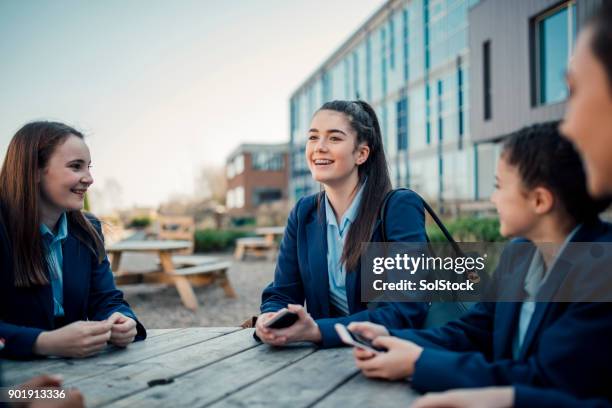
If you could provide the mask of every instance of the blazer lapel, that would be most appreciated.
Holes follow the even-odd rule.
[[[329,286],[327,262],[327,246],[326,219],[320,220],[315,211],[312,215],[306,227],[306,231],[308,246],[309,273],[313,283],[314,291],[314,295],[318,297],[318,302],[321,306],[321,314],[326,317],[330,315],[329,298]]]
[[[561,287],[573,265],[572,261],[568,257],[563,254],[566,250],[560,253],[549,274],[546,280],[536,296],[536,300],[540,300],[537,304],[531,319],[519,354],[519,358],[523,358],[533,343],[540,328],[547,311],[550,307],[550,303],[554,298],[555,294]],[[589,241],[593,239],[594,233],[601,225],[601,223],[597,223],[590,228],[583,225],[575,233],[570,242],[578,242]]]
[[[63,256],[63,306],[66,320],[71,321],[81,320],[83,318],[80,314],[83,296],[75,296],[89,290],[89,285],[84,281],[84,277],[77,266],[82,265],[86,265],[89,260],[80,258],[86,257],[87,251],[81,250],[78,240],[69,233],[62,246]]]
[[[561,253],[554,265],[543,285],[538,292],[536,299],[536,307],[529,323],[519,354],[519,359],[522,359],[532,345],[541,326],[541,323],[550,305],[550,302],[554,300],[555,294],[559,289],[563,283],[568,273],[572,266],[570,262],[562,258]]]
[[[50,284],[31,289],[34,291],[34,297],[40,306],[40,308],[43,312],[46,323],[46,328],[53,329],[54,327],[54,305],[53,298],[52,289]],[[50,279],[49,274],[47,270],[47,278]]]
[[[521,302],[497,302],[495,309],[495,319],[493,335],[493,350],[494,358],[509,358],[512,354],[512,340],[517,327]]]
[[[502,300],[496,303],[494,335],[494,348],[493,353],[496,358],[507,358],[512,355],[512,343],[518,324],[521,302],[514,300],[526,295],[523,286],[524,280],[529,267],[534,250],[529,251],[525,254],[513,265],[509,265],[513,270],[512,272],[504,273],[498,283],[498,293]]]

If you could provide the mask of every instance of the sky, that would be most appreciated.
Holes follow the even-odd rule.
[[[94,182],[92,194],[94,211],[107,212],[116,207],[155,206],[173,197],[189,197],[197,193],[196,181],[204,168],[224,165],[226,156],[242,142],[276,143],[289,141],[289,97],[343,42],[383,4],[384,0],[229,0],[224,2],[203,0],[107,0],[103,1],[31,0],[0,0],[0,162],[4,157],[10,138],[25,123],[35,120],[57,120],[72,125],[84,133],[91,152]]]

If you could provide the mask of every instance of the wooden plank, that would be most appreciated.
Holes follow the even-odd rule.
[[[4,371],[20,370],[27,369],[30,367],[38,367],[42,368],[57,365],[63,360],[53,357],[45,359],[40,359],[32,361],[26,361],[4,360],[2,362],[2,366]],[[153,338],[182,330],[180,329],[147,329],[147,341],[149,341]],[[111,346],[103,352],[114,350]]]
[[[174,329],[147,329],[147,339],[150,339],[161,335],[165,335],[171,333],[171,332],[175,332],[179,330],[180,329],[176,328]]]
[[[88,408],[117,402],[126,397],[149,388],[151,382],[166,382],[180,376],[199,369],[254,347],[261,346],[252,336],[253,330],[241,330],[224,336],[183,348],[170,353],[153,357],[149,359],[75,382],[69,382],[68,385],[78,387],[86,398]]]
[[[240,329],[241,328],[205,328],[183,329],[172,334],[159,336],[139,342],[134,343],[125,349],[110,347],[103,353],[84,359],[51,359],[23,362],[17,362],[4,372],[4,381],[8,384],[18,384],[36,375],[47,373],[61,374],[67,382],[90,377],[156,356],[165,354],[181,348],[206,341]]]
[[[177,378],[170,384],[156,386],[111,404],[113,407],[140,408],[177,406],[175,407],[202,407],[219,401],[232,393],[266,377],[294,363],[315,352],[315,348],[309,345],[297,345],[284,348],[275,348],[264,345],[248,350]],[[273,401],[268,401],[268,405],[274,405]]]
[[[215,263],[211,263],[198,265],[176,269],[173,274],[176,275],[185,275],[201,273],[213,272],[221,270],[227,270],[231,266],[231,262],[217,262]]]
[[[214,404],[211,406],[236,407],[251,407],[255,406],[266,407],[272,405],[276,407],[307,407],[320,400],[358,372],[349,348],[337,348],[320,350],[255,383],[236,392]]]
[[[52,357],[47,358],[27,361],[3,360],[2,366],[5,374],[4,381],[8,381],[13,384],[19,383],[21,379],[41,373],[53,372],[66,366],[66,361],[75,361]],[[153,329],[147,331],[147,336],[146,343],[158,343],[160,340],[151,341],[152,339],[172,333],[178,334],[178,332],[186,329]],[[117,349],[114,347],[109,347],[99,355],[109,354]],[[127,351],[133,350],[134,344],[128,347]],[[139,343],[135,343],[137,349]],[[12,373],[7,376],[6,373]]]
[[[313,406],[319,408],[352,407],[362,407],[360,406],[382,408],[409,407],[419,395],[410,386],[408,382],[393,382],[369,379],[359,373]]]

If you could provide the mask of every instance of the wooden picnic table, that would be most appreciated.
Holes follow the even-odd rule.
[[[192,286],[192,281],[197,284],[206,284],[218,280],[228,297],[237,297],[227,277],[228,262],[218,262],[217,258],[196,255],[190,256],[172,255],[192,246],[191,241],[170,240],[150,240],[138,241],[126,240],[108,246],[106,250],[111,260],[111,268],[115,276],[117,283],[131,283],[133,278],[139,278],[146,274],[141,272],[135,273],[119,269],[123,252],[146,253],[158,254],[161,270],[146,273],[147,281],[174,284],[185,307],[191,310],[197,310],[198,302]],[[176,268],[177,264],[190,266],[186,268]]]
[[[265,239],[271,242],[274,242],[276,236],[282,236],[284,233],[285,227],[283,226],[276,226],[272,227],[260,227],[255,229],[255,233],[258,235],[264,236]]]
[[[149,330],[149,339],[131,345],[126,349],[109,348],[99,355],[85,359],[48,359],[33,361],[8,361],[3,363],[4,382],[11,385],[18,384],[35,375],[43,373],[62,374],[66,386],[80,388],[88,407],[242,407],[246,406],[279,407],[406,407],[418,396],[407,382],[391,382],[371,380],[363,376],[355,366],[350,348],[319,349],[307,344],[276,348],[256,342],[252,337],[253,329],[225,328],[189,328],[185,329]]]
[[[236,242],[236,246],[234,255],[237,260],[243,260],[245,256],[250,254],[258,257],[267,256],[271,261],[275,257],[277,248],[275,237],[284,234],[285,226],[277,226],[275,227],[264,227],[256,228],[254,232],[259,236],[257,237],[251,237],[239,238]]]

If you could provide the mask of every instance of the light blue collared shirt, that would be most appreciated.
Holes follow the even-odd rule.
[[[40,224],[40,231],[42,235],[46,259],[49,269],[51,286],[53,295],[54,309],[54,316],[59,317],[64,316],[63,301],[63,259],[62,244],[67,236],[67,220],[66,215],[64,212],[58,220],[56,235],[44,224]]]
[[[514,359],[518,358],[526,334],[536,307],[536,303],[531,299],[535,299],[537,293],[544,284],[550,274],[548,272],[552,270],[559,256],[580,228],[582,224],[578,224],[570,233],[566,238],[557,255],[551,264],[547,271],[542,255],[539,250],[536,250],[529,267],[525,280],[524,287],[527,294],[527,300],[523,302],[521,306],[518,326],[513,343],[513,355]],[[537,276],[543,277],[538,282]],[[534,285],[534,281],[539,283]]]
[[[329,288],[329,295],[331,306],[344,315],[349,315],[349,310],[346,292],[346,274],[345,265],[340,262],[343,250],[344,243],[351,225],[355,220],[363,192],[363,184],[355,196],[351,204],[342,217],[339,225],[338,225],[334,211],[326,195],[325,198],[326,215],[327,229],[327,257]]]

